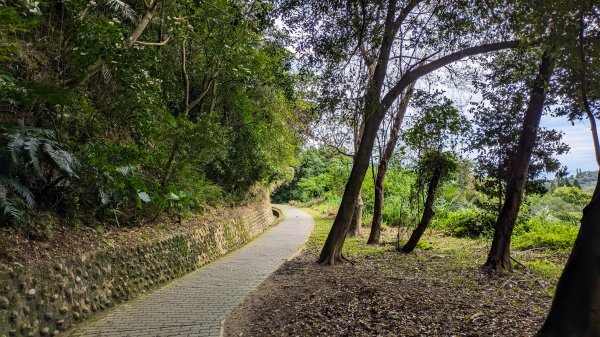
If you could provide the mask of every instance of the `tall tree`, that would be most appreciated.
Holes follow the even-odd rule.
[[[383,213],[384,193],[384,186],[385,176],[387,172],[389,162],[393,155],[399,138],[401,126],[409,104],[410,99],[414,91],[414,82],[407,89],[402,98],[394,115],[388,140],[386,144],[383,152],[380,156],[374,186],[375,192],[373,218],[370,233],[367,244],[378,244],[380,240]]]
[[[286,9],[286,21],[291,25],[303,26],[307,49],[316,52],[308,58],[313,61],[342,65],[357,52],[366,51],[371,61],[364,66],[374,70],[368,80],[364,97],[364,110],[365,122],[360,144],[335,220],[318,260],[322,264],[332,264],[342,260],[342,247],[354,213],[354,209],[369,162],[381,121],[392,104],[408,86],[419,78],[462,59],[472,56],[519,46],[519,41],[509,39],[513,37],[505,25],[496,30],[508,41],[491,42],[488,35],[484,34],[485,29],[502,21],[487,15],[490,11],[489,3],[474,2],[433,3],[417,0],[401,1],[397,0],[377,1],[364,1],[355,5],[337,2],[316,1],[283,1]],[[391,59],[403,62],[408,70],[399,76],[388,77]]]
[[[555,59],[550,50],[545,50],[542,55],[537,76],[531,89],[528,106],[524,116],[523,126],[515,154],[511,160],[511,177],[507,184],[504,204],[497,220],[495,227],[494,236],[485,266],[493,270],[510,269],[510,242],[512,233],[523,198],[525,185],[527,181],[528,171],[545,102],[554,66]]]
[[[569,257],[559,280],[550,310],[543,325],[538,333],[539,337],[578,336],[587,337],[600,336],[600,177],[599,175],[591,201],[583,210],[580,229]],[[599,136],[595,121],[599,116],[600,88],[597,81],[600,75],[600,63],[597,57],[600,46],[596,41],[600,28],[600,10],[594,1],[581,1],[576,4],[578,8],[578,24],[571,26],[579,38],[567,40],[574,43],[564,72],[560,74],[559,79],[562,88],[561,92],[567,101],[571,103],[567,110],[571,119],[583,118],[585,116],[589,118],[592,130],[592,139],[597,162],[600,168],[600,148],[597,141]],[[589,103],[587,107],[584,101],[586,96]]]
[[[420,113],[413,125],[404,135],[404,140],[416,153],[418,160],[416,171],[416,179],[412,194],[413,204],[419,204],[423,199],[422,195],[425,194],[425,201],[423,205],[421,218],[409,239],[402,249],[406,254],[413,251],[433,218],[434,214],[434,203],[439,189],[444,181],[448,180],[458,167],[457,149],[468,136],[471,126],[469,121],[453,106],[453,102],[445,97],[441,97],[441,93],[427,94],[419,93],[415,100],[415,105],[420,109]]]
[[[531,86],[536,74],[535,68],[536,57],[530,53],[519,51],[514,52],[509,51],[504,53],[500,53],[489,62],[485,67],[491,71],[483,80],[476,83],[476,87],[481,92],[484,99],[473,106],[472,110],[475,128],[469,149],[476,152],[475,163],[475,169],[482,183],[476,186],[486,195],[495,196],[495,204],[483,205],[499,214],[503,205],[503,199],[507,184],[511,174],[511,158],[515,155],[519,136],[522,128],[520,124],[514,121],[523,120],[523,116],[527,107],[527,87]],[[566,153],[569,149],[568,145],[561,142],[562,133],[552,129],[540,128],[537,135],[528,172],[526,190],[536,192],[543,188],[543,180],[538,178],[542,172],[556,172],[560,167],[560,163],[554,156]]]

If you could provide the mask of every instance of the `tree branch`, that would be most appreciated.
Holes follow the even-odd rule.
[[[187,38],[182,41],[181,53],[182,63],[182,75],[184,87],[184,111],[183,115],[185,116],[189,110],[189,98],[190,92],[189,94],[190,89],[189,78],[187,70],[187,63],[186,50]]]
[[[211,85],[218,75],[219,71],[218,69],[215,74],[211,77],[205,90],[195,99],[190,103],[189,104],[184,112],[184,115],[187,115],[191,109],[193,109],[208,93],[211,88]]]
[[[144,14],[138,25],[127,40],[126,47],[130,47],[136,42],[152,19],[153,15],[158,3],[158,0],[150,0],[150,3],[146,3],[147,9]]]
[[[464,58],[484,53],[496,51],[505,49],[518,47],[521,43],[519,40],[513,40],[511,41],[506,41],[481,45],[467,48],[439,58],[427,64],[418,67],[406,73],[382,99],[382,104],[386,111],[407,86],[421,77],[447,65],[460,60]]]
[[[158,42],[153,42],[139,41],[135,41],[135,44],[143,45],[148,46],[164,46],[170,40],[170,36],[166,36],[168,37],[162,41]]]
[[[394,33],[396,33],[400,27],[407,17],[412,11],[422,0],[411,0],[401,11],[397,18],[395,19],[394,24]]]
[[[346,152],[341,150],[339,147],[327,144],[325,144],[325,146],[333,149],[340,154],[348,157],[352,158],[355,156],[352,154],[350,154]]]

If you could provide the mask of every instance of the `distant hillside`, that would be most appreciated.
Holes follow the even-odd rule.
[[[598,171],[584,171],[578,170],[574,176],[569,177],[570,184],[575,184],[576,180],[583,190],[592,189],[595,188],[598,176]]]

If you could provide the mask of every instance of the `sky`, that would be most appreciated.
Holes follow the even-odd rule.
[[[574,175],[578,169],[585,171],[595,171],[599,169],[595,159],[592,136],[588,120],[576,121],[572,124],[566,117],[554,117],[547,113],[542,118],[540,126],[563,132],[563,142],[569,145],[570,149],[568,153],[557,156],[562,166],[566,166],[570,175]],[[481,101],[481,94],[473,92],[469,85],[465,83],[459,83],[457,88],[456,83],[450,83],[444,79],[444,74],[437,74],[441,76],[437,85],[441,89],[447,92],[446,93],[464,113],[468,114],[470,102]],[[549,173],[546,178],[553,178],[555,173]],[[469,63],[470,66],[478,66],[474,64]],[[521,120],[516,122],[522,123]]]
[[[569,153],[556,157],[561,161],[562,165],[567,166],[570,174],[575,174],[577,168],[586,171],[594,171],[598,169],[595,159],[592,137],[588,120],[577,122],[573,125],[564,117],[560,117],[544,116],[542,120],[541,125],[545,127],[555,129],[564,132],[563,142],[569,145],[570,149]]]

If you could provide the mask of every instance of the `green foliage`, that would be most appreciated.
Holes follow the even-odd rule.
[[[2,155],[2,159],[6,166],[1,171],[10,174],[19,171],[30,171],[33,175],[38,176],[42,175],[43,170],[42,165],[46,164],[51,168],[55,169],[68,178],[77,178],[76,171],[79,165],[78,160],[69,152],[63,149],[64,145],[60,143],[56,140],[56,134],[49,130],[33,128],[17,127],[13,128],[7,128],[5,132],[0,136],[4,145],[5,151]]]
[[[460,161],[455,149],[464,141],[471,128],[470,122],[453,106],[453,102],[438,92],[431,94],[419,92],[413,104],[421,110],[421,115],[412,123],[411,128],[403,134],[405,142],[416,152],[415,169],[416,179],[411,187],[410,206],[419,213],[422,203],[425,208],[425,200],[430,197],[435,201],[439,190],[444,183],[452,179],[459,167]]]
[[[298,187],[300,181],[312,178],[325,173],[328,171],[329,161],[327,154],[325,151],[315,148],[309,148],[301,153],[298,166],[295,170],[293,177],[290,181],[277,187],[272,196],[274,202],[282,203],[292,201],[292,200],[305,202],[309,199],[307,191],[304,191]]]
[[[446,230],[450,235],[458,237],[468,237],[472,238],[489,237],[493,234],[494,225],[496,218],[493,214],[485,213],[483,211],[472,209],[466,209],[450,213],[444,218],[439,218],[433,223],[434,227],[440,227]]]
[[[583,192],[582,190],[576,187],[572,187],[562,186],[552,191],[552,195],[558,198],[565,203],[570,204],[577,207],[584,207],[591,199],[591,194]]]
[[[305,106],[296,91],[296,76],[290,70],[291,53],[284,47],[285,37],[267,17],[271,2],[259,0],[251,4],[217,0],[194,2],[179,0],[172,2],[156,1],[156,7],[148,7],[148,3],[111,0],[50,2],[8,1],[0,5],[0,117],[2,123],[0,174],[0,212],[25,226],[25,212],[46,210],[58,217],[81,220],[91,224],[97,221],[134,224],[153,220],[165,212],[181,216],[214,203],[243,200],[249,196],[255,185],[268,185],[285,179],[290,167],[296,164],[296,155],[301,142],[299,119]],[[142,15],[153,16],[147,27],[140,26]],[[25,125],[19,129],[8,125]]]
[[[537,248],[543,248],[569,250],[572,247],[580,227],[559,221],[556,219],[540,217],[532,217],[527,221],[520,224],[515,229],[516,234],[513,239],[514,246],[522,249]]]
[[[8,126],[0,128],[0,169],[0,211],[12,221],[18,221],[24,217],[24,207],[31,209],[36,206],[36,199],[41,199],[43,208],[49,202],[47,197],[57,189],[69,189],[70,185],[77,177],[76,173],[79,167],[79,163],[72,153],[66,150],[66,146],[58,141],[55,134],[48,130],[33,128]]]
[[[511,158],[516,154],[518,141],[522,128],[522,122],[529,100],[529,89],[537,71],[536,63],[539,58],[539,51],[524,52],[520,50],[498,53],[488,65],[490,72],[485,79],[474,83],[483,93],[483,100],[472,106],[471,111],[474,116],[475,131],[472,135],[469,149],[476,153],[475,161],[475,170],[481,181],[477,188],[495,200],[488,204],[480,205],[490,211],[499,212],[502,204],[507,183],[511,174]],[[560,168],[560,163],[555,156],[567,153],[570,147],[562,141],[562,132],[541,127],[538,132],[528,171],[527,191],[533,193],[545,190],[542,184],[545,179],[539,179],[542,173],[557,172]]]
[[[413,105],[419,109],[421,113],[418,116],[412,123],[410,128],[402,134],[406,143],[415,151],[419,151],[431,148],[441,150],[446,149],[451,150],[455,150],[458,145],[465,140],[471,129],[471,125],[467,118],[458,110],[454,107],[454,103],[449,99],[443,96],[443,92],[426,93],[422,91],[417,91],[413,100]]]
[[[575,226],[579,226],[583,208],[591,201],[592,194],[581,190],[575,187],[562,186],[551,191],[543,195],[535,195],[531,196],[528,205],[532,214],[544,214],[548,217],[553,219],[560,220],[561,222]]]
[[[407,225],[415,221],[416,214],[412,213],[409,208],[410,187],[415,181],[414,173],[410,170],[400,168],[396,166],[392,166],[386,173],[386,179],[384,183],[384,205],[382,215],[383,222],[391,226]],[[365,208],[369,214],[372,213],[368,207],[373,204],[369,201],[374,199],[373,188],[363,188],[363,197],[365,200]]]
[[[324,150],[320,150],[312,148],[302,153],[299,166],[294,177],[289,183],[279,186],[273,195],[274,202],[286,202],[293,201],[306,202],[312,199],[322,198],[323,199],[335,198],[341,194],[348,176],[351,163],[350,159],[346,157],[334,156]]]
[[[456,155],[451,152],[443,152],[431,149],[427,149],[423,155],[419,159],[416,170],[417,180],[416,178],[415,185],[418,191],[422,191],[433,179],[438,179],[440,185],[453,178],[453,174],[457,171],[459,161]]]

